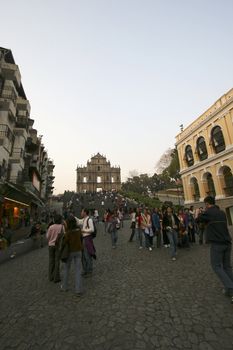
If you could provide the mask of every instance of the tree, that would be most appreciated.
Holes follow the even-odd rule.
[[[180,179],[180,167],[178,155],[177,149],[173,149],[171,155],[171,159],[170,163],[164,170],[162,174],[164,176],[170,179],[173,179],[173,181],[178,181],[176,180]]]
[[[157,164],[162,172],[160,173],[156,173],[152,176],[145,174],[136,175],[128,178],[126,182],[122,184],[122,191],[130,192],[147,195],[152,193],[153,194],[159,191],[170,187],[174,185],[180,178],[180,173],[179,175],[180,168],[178,156],[178,153],[176,149],[169,149],[161,156],[160,160]],[[131,175],[136,174],[132,170]]]
[[[157,174],[162,174],[162,173],[170,164],[172,157],[173,150],[170,148],[163,153],[159,160],[156,164],[155,169]]]

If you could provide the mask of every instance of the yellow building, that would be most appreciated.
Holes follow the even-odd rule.
[[[181,170],[180,171],[184,189],[185,203],[187,205],[201,206],[201,203],[207,195],[215,196],[216,202],[221,208],[225,209],[231,226],[233,222],[233,127],[233,88],[221,97],[205,112],[186,128],[179,133],[176,138],[176,144],[178,152]]]

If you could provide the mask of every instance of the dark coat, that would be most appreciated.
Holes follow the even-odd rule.
[[[166,213],[163,218],[163,228],[166,229],[167,227],[171,227],[171,222],[170,218]],[[177,216],[175,215],[177,214],[172,214],[174,218],[175,224],[178,227],[174,229],[176,230],[177,232],[178,230],[179,224],[179,220]]]
[[[231,244],[231,239],[227,225],[227,220],[225,212],[221,210],[217,207],[215,206],[211,206],[203,213],[199,216],[197,221],[206,224],[206,231],[207,241],[211,243],[224,244]]]

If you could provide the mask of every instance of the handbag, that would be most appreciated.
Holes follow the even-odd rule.
[[[62,226],[62,229],[57,238],[55,242],[55,246],[58,251],[58,255],[59,259],[63,262],[67,262],[70,253],[69,248],[69,244],[65,239],[65,234]]]
[[[60,259],[61,261],[66,263],[68,259],[70,253],[69,246],[68,242],[65,242],[64,237],[63,238],[63,243],[61,247],[61,250],[59,251]]]

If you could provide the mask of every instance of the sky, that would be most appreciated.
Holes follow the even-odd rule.
[[[55,164],[55,193],[61,193],[65,190],[76,190],[76,165],[84,165],[95,154],[99,152],[107,157],[113,165],[121,166],[122,181],[126,180],[130,171],[136,170],[140,173],[154,174],[155,165],[163,153],[170,147],[174,147],[175,137],[179,132],[181,124],[187,126],[233,86],[233,23],[232,19],[233,7],[233,0],[22,0],[1,1],[0,46],[11,49],[16,62],[19,66],[26,95],[31,105],[31,118],[35,120],[34,126],[43,137],[43,142],[51,158]]]

